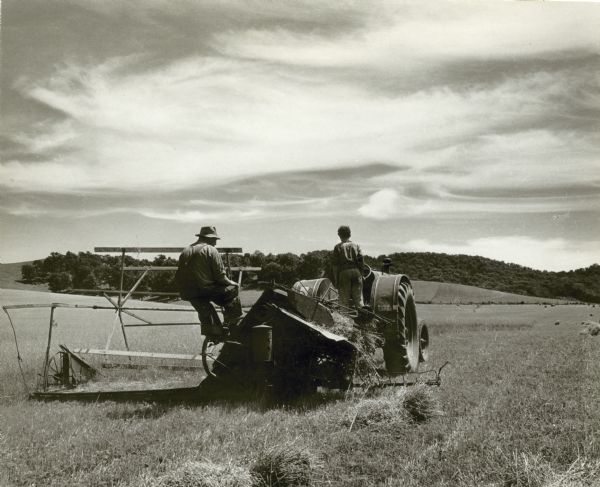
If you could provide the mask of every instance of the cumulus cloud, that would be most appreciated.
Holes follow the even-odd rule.
[[[371,195],[366,204],[360,207],[358,211],[362,215],[366,217],[381,220],[387,219],[398,214],[398,210],[397,206],[400,198],[398,192],[393,189],[385,188]]]

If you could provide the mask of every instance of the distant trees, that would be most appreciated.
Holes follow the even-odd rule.
[[[503,291],[551,298],[562,297],[600,303],[600,265],[595,264],[587,268],[564,272],[539,271],[482,257],[428,253],[395,253],[387,256],[392,260],[391,272],[409,275],[410,279],[458,283]],[[23,280],[27,282],[47,282],[52,291],[84,288],[117,289],[120,284],[120,257],[94,254],[87,252],[61,254],[53,252],[47,258],[23,265],[21,271]],[[258,277],[259,281],[273,281],[290,286],[297,280],[331,277],[331,252],[327,250],[318,250],[299,255],[288,253],[266,255],[258,251],[230,257],[231,266],[244,266],[261,267]],[[159,292],[175,292],[174,272],[154,272],[147,276],[138,289]],[[177,266],[177,260],[160,255],[152,261],[125,256],[125,266]],[[380,270],[385,256],[381,255],[376,258],[365,255],[365,262],[375,270]],[[139,274],[127,272],[124,277],[124,287],[131,287],[138,278]]]
[[[29,282],[47,282],[51,291],[61,291],[73,288],[77,289],[112,288],[118,287],[120,280],[120,273],[119,269],[120,257],[103,256],[87,252],[73,253],[68,251],[65,255],[54,252],[44,259],[35,261],[31,264],[23,265],[21,271],[23,279]],[[126,256],[126,264],[130,265],[137,260]]]
[[[283,271],[282,266],[276,262],[272,261],[266,263],[262,268],[259,275],[259,279],[263,281],[282,281],[282,277]]]
[[[22,265],[21,270],[22,280],[28,283],[29,283],[33,282],[36,276],[36,269],[33,265],[29,264],[26,264]]]
[[[515,264],[510,264],[477,256],[437,254],[433,253],[396,253],[388,256],[392,259],[392,271],[405,274],[414,279],[456,283],[521,294],[552,298],[570,298],[590,302],[600,302],[600,265],[595,264],[587,268],[560,272],[539,271]]]
[[[120,257],[93,254],[89,252],[71,253],[62,254],[54,252],[45,259],[21,266],[22,279],[27,282],[47,282],[51,291],[63,291],[67,289],[119,289],[121,277],[120,266]],[[229,260],[232,267],[237,266],[262,267],[257,280],[266,281],[275,281],[282,284],[291,285],[300,277],[311,278],[322,274],[328,258],[321,250],[300,256],[290,253],[276,255],[272,254],[266,255],[258,251],[251,254],[231,255]],[[136,289],[141,291],[176,292],[174,272],[151,272]],[[144,259],[138,260],[126,255],[125,266],[177,266],[177,259],[160,255],[151,261]],[[131,287],[139,277],[139,273],[126,272],[123,277],[124,288]]]
[[[60,271],[61,272],[50,273],[48,280],[48,284],[50,291],[54,292],[58,292],[66,290],[72,288],[72,280],[71,276],[68,272]]]

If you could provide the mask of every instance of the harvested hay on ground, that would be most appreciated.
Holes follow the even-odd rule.
[[[315,477],[315,472],[320,469],[320,464],[316,456],[305,447],[300,447],[294,444],[283,444],[267,449],[259,454],[251,469],[251,473],[255,479],[255,485],[262,487],[282,487],[305,486],[310,485],[311,481]]]
[[[400,400],[394,396],[382,396],[377,398],[363,399],[349,409],[347,416],[342,420],[342,425],[347,427],[351,430],[357,428],[369,428],[376,429],[380,427],[387,429],[391,427],[409,423],[408,415],[404,409]]]
[[[595,322],[591,321],[586,321],[581,323],[584,327],[580,333],[580,334],[585,335],[587,335],[596,336],[600,334],[600,323]]]
[[[431,389],[424,385],[420,384],[413,387],[404,388],[402,401],[404,409],[406,410],[411,420],[415,422],[424,422],[429,420],[436,416],[441,415],[441,410],[437,399]]]
[[[349,409],[348,413],[342,422],[343,426],[347,426],[351,429],[368,427],[375,429],[381,426],[385,428],[416,422],[424,422],[442,414],[437,401],[432,392],[424,385],[418,385],[413,387],[403,388],[393,392],[386,392],[378,397],[374,398],[363,399]]]
[[[208,461],[186,461],[173,470],[169,471],[158,478],[148,483],[141,484],[148,487],[251,487],[257,484],[255,480],[247,468],[235,465],[230,463],[222,464],[215,463]]]

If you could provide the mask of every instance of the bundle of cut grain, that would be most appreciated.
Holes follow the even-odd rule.
[[[355,428],[367,428],[376,429],[380,427],[387,428],[394,426],[398,426],[409,422],[407,413],[398,397],[394,395],[383,395],[377,398],[362,399],[356,405],[349,409],[347,416],[342,420],[342,425],[347,427],[351,430]]]
[[[417,422],[424,422],[436,416],[442,415],[438,402],[431,389],[424,385],[416,385],[413,387],[405,388],[403,391],[402,405],[409,415],[412,421]]]
[[[320,464],[316,456],[305,447],[300,447],[294,444],[286,444],[274,446],[260,453],[251,469],[252,474],[256,480],[256,485],[263,487],[284,487],[303,486],[310,485],[312,479],[320,468]]]
[[[442,414],[437,400],[431,390],[424,385],[418,385],[411,387],[407,387],[391,393],[386,391],[376,398],[363,399],[351,408],[341,423],[351,429],[358,427],[370,427],[375,429],[380,426],[384,427],[397,426],[413,422],[424,422]]]
[[[584,329],[579,333],[584,335],[588,334],[592,336],[596,336],[600,334],[600,323],[595,322],[591,321],[585,321],[581,323],[584,327]]]

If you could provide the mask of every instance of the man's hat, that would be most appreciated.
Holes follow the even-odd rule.
[[[216,232],[216,228],[212,226],[205,226],[201,228],[200,233],[196,234],[196,236],[200,237],[213,238],[220,239]]]

